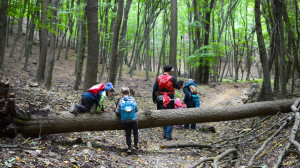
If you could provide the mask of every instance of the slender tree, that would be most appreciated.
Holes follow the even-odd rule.
[[[8,0],[2,0],[2,2],[0,4],[1,5],[0,12],[0,68],[3,68],[4,62],[5,51],[6,45],[6,37],[5,39],[7,32],[7,12],[8,4]]]
[[[84,57],[86,45],[86,10],[85,8],[85,12],[82,17],[82,20],[80,20],[81,29],[81,37],[80,48],[81,48],[79,53],[77,54],[76,65],[77,68],[75,72],[76,78],[74,86],[74,90],[78,90],[78,85],[79,87],[82,77],[82,73]],[[87,0],[83,0],[85,1]]]
[[[119,60],[120,58],[119,65],[120,63],[119,78],[117,79],[122,80],[122,71],[124,56],[125,56],[126,40],[127,24],[128,16],[130,9],[132,1],[133,0],[128,0],[126,1],[126,5],[125,7],[123,20],[122,24],[122,28],[120,36],[120,43],[121,43],[120,45],[121,49],[119,51]]]
[[[172,74],[173,76],[177,77],[177,67],[176,63],[177,45],[177,35],[178,31],[177,22],[177,0],[171,0],[171,18],[170,25],[171,23],[170,40],[170,47],[169,60],[169,64],[173,66],[174,68],[174,70]]]
[[[287,91],[286,85],[287,81],[286,62],[286,53],[284,41],[284,33],[282,19],[282,7],[283,5],[281,0],[273,0],[273,7],[274,23],[274,27],[276,26],[278,31],[277,36],[275,39],[275,46],[278,47],[279,55],[280,74],[280,90],[281,95],[283,98],[286,97]]]
[[[53,70],[54,66],[55,58],[55,45],[56,47],[55,42],[56,44],[55,37],[55,32],[51,32],[53,33],[50,33],[50,46],[49,51],[50,49],[48,60],[47,58],[47,62],[45,72],[44,87],[49,90],[51,89],[52,79]],[[56,30],[56,17],[57,13],[56,6],[56,0],[51,0],[51,10],[52,16],[50,20],[51,24],[51,28],[52,30]]]
[[[214,4],[214,0],[211,0],[210,3],[209,7],[209,11],[206,12],[205,17],[205,32],[204,45],[209,45],[209,41],[210,25],[210,18],[211,14]],[[209,65],[209,61],[206,60],[205,64],[204,65],[203,84],[208,84],[209,82],[209,71],[210,67]],[[208,0],[207,0],[207,4],[208,4]]]
[[[68,54],[71,40],[73,32],[74,21],[72,16],[71,13],[71,12],[68,13],[69,23],[68,21],[69,32],[70,32],[67,44],[66,52],[65,57],[65,59],[68,59]],[[74,8],[74,0],[71,0],[71,7],[69,8],[67,9],[71,9],[70,10]],[[67,6],[69,7],[69,0],[67,2]],[[80,3],[80,0],[76,0],[79,1]]]
[[[42,12],[41,15],[41,22],[42,26],[40,32],[40,47],[39,60],[37,72],[35,79],[40,85],[42,84],[44,77],[46,64],[48,48],[48,29],[45,27],[49,24],[48,23],[46,12],[48,9],[49,4],[49,0],[43,0],[42,4],[41,5]]]
[[[124,1],[125,0],[119,0],[118,5],[117,19],[115,24],[114,31],[112,47],[112,51],[110,67],[109,81],[114,85],[115,85],[116,74],[117,72],[117,68],[118,54],[117,56],[118,51],[119,33],[122,20],[123,15]]]

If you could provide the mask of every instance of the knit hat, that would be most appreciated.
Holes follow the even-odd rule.
[[[104,90],[107,92],[115,92],[114,88],[112,83],[108,82],[109,83],[106,83]]]

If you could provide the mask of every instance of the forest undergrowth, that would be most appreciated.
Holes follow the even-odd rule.
[[[141,129],[139,134],[140,142],[140,150],[128,155],[126,149],[124,131],[75,132],[43,136],[36,138],[25,138],[20,135],[13,139],[6,138],[0,139],[0,167],[117,167],[190,167],[202,158],[214,157],[229,149],[237,149],[238,157],[230,155],[219,161],[219,167],[247,167],[249,160],[258,149],[281,125],[279,121],[290,114],[277,114],[279,115],[251,118],[241,120],[207,123],[197,123],[197,130],[173,129],[173,140],[169,141],[162,138],[162,128],[155,128]],[[24,58],[19,56],[22,44],[18,42],[14,57],[5,59],[5,67],[0,73],[8,80],[15,98],[17,109],[26,111],[40,109],[48,109],[56,112],[67,111],[72,103],[78,102],[83,91],[81,85],[79,91],[73,91],[74,80],[75,58],[74,50],[70,52],[69,60],[62,58],[55,62],[52,85],[52,89],[48,91],[37,85],[34,80],[36,73],[38,60],[39,46],[34,44],[27,72],[23,70]],[[258,91],[260,84],[249,82],[232,83],[228,82],[199,86],[201,107],[230,106],[241,104],[248,99],[248,95]],[[154,82],[154,74],[149,81],[145,81],[145,76],[142,72],[136,73],[131,79],[125,66],[122,81],[118,81],[115,87],[117,91],[115,96],[107,101],[108,112],[112,112],[121,87],[125,85],[135,90],[135,97],[141,111],[147,109],[155,109],[156,105],[152,101],[152,89]],[[292,124],[288,123],[284,130],[270,142],[260,155],[256,156],[254,165],[258,167],[273,167],[276,163],[278,156],[288,139]],[[300,153],[293,146],[282,163],[282,167],[300,167]],[[212,148],[187,147],[183,148],[159,148],[163,146],[175,144],[200,144],[212,146]],[[289,97],[300,97],[299,88]],[[211,162],[205,162],[201,167],[212,167]],[[104,76],[102,82],[106,82],[107,76]],[[182,92],[176,95],[183,96]]]

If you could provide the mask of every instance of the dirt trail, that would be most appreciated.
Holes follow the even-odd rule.
[[[223,106],[241,104],[243,103],[242,100],[248,98],[247,95],[251,90],[250,89],[251,83],[245,83],[227,84],[225,83],[221,85],[216,85],[213,89],[208,86],[199,87],[201,88],[200,90],[202,91],[200,96],[201,100],[201,106],[204,107]]]

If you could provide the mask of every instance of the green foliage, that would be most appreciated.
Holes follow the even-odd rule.
[[[239,83],[252,82],[258,83],[262,83],[263,82],[263,78],[259,78],[261,79],[251,79],[247,81],[245,80],[238,79],[236,82]],[[235,81],[234,81],[231,79],[222,79],[223,82],[228,82],[232,83],[235,82]]]
[[[194,68],[195,66],[197,67],[200,65],[199,60],[202,59],[203,61],[203,65],[209,65],[209,67],[212,63],[217,64],[217,57],[220,56],[225,56],[225,50],[229,47],[227,47],[221,43],[212,43],[206,46],[203,46],[199,49],[194,51],[196,52],[190,56],[186,57],[187,64],[192,65]]]
[[[182,102],[183,98],[183,97],[181,92],[176,91],[175,94],[175,98],[180,98]]]
[[[191,28],[204,28],[204,25],[199,21],[192,21],[194,22],[190,22],[189,25]]]

